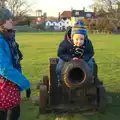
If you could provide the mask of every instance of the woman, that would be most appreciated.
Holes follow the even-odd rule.
[[[12,14],[11,13],[8,9],[2,8],[0,8],[0,119],[2,120],[6,120],[7,118],[7,111],[10,110],[11,112],[10,116],[10,120],[18,120],[20,116],[20,102],[21,100],[20,95],[21,91],[27,91],[27,97],[31,96],[30,95],[30,82],[22,75],[21,71],[20,60],[22,59],[19,52],[18,46],[14,39],[13,34],[14,33],[13,28]]]

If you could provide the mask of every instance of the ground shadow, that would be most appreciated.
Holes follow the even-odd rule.
[[[109,92],[108,95],[108,106],[105,113],[101,114],[102,113],[96,113],[92,115],[84,115],[83,113],[84,119],[82,120],[119,120],[120,116],[120,92]],[[74,116],[78,116],[77,117],[76,119],[77,120],[77,118],[81,116],[80,114],[78,115],[78,114]]]
[[[103,114],[97,113],[99,112],[95,112],[88,114],[90,113],[85,114],[87,113],[66,113],[61,114],[51,113],[43,115],[39,115],[39,118],[38,116],[37,120],[43,119],[41,120],[55,120],[57,118],[64,118],[66,120],[119,120],[120,116],[120,93],[118,92],[109,92],[108,94],[108,98],[109,102],[108,107],[105,113]],[[32,119],[36,120],[37,115],[38,115],[38,111],[39,111],[38,107],[36,107],[32,105],[31,106],[31,101],[24,101],[22,106],[23,106],[21,118],[24,120],[28,119],[30,120],[34,120]]]
[[[120,93],[118,92],[109,92],[108,95],[108,106],[105,113],[101,113],[95,112],[91,113],[93,112],[83,113],[85,112],[81,113],[74,113],[58,115],[59,114],[55,115],[61,117],[63,118],[63,117],[67,119],[65,120],[73,120],[71,119],[76,120],[81,120],[79,119],[84,120],[119,120],[120,116]]]

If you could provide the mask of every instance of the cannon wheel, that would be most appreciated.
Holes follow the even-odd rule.
[[[40,114],[42,114],[46,113],[46,109],[47,99],[48,94],[47,91],[47,86],[45,85],[40,85],[40,103],[39,110]]]
[[[108,100],[107,99],[107,95],[106,91],[104,87],[100,87],[102,88],[98,88],[99,95],[98,93],[99,97],[98,110],[100,113],[104,113],[106,111]]]

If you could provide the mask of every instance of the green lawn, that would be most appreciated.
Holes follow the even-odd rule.
[[[120,87],[119,89],[120,83],[120,78],[119,80],[120,74],[120,36],[118,35],[89,35],[89,37],[92,41],[94,46],[95,52],[95,58],[99,66],[99,76],[101,80],[103,80],[105,86],[110,95],[113,99],[113,103],[109,105],[108,109],[106,114],[102,115],[100,114],[88,115],[84,115],[76,114],[69,116],[60,116],[66,118],[65,120],[115,120],[119,120],[120,114],[119,116],[120,110]],[[64,38],[63,33],[17,33],[17,40],[20,45],[21,51],[22,51],[24,56],[24,60],[22,62],[23,71],[27,78],[33,83],[37,82],[37,81],[41,80],[43,75],[48,73],[48,62],[49,64],[48,58],[51,57],[56,57],[57,53],[57,49],[59,44],[63,38]],[[27,101],[23,101],[22,103],[21,114],[21,120],[36,120],[36,117],[38,112],[38,108],[33,106],[31,100]],[[38,120],[55,120],[56,116],[57,118],[58,116],[54,114],[51,114],[47,115],[41,115]],[[38,93],[35,92],[34,86],[32,86],[32,90],[33,90],[32,96],[34,96]]]

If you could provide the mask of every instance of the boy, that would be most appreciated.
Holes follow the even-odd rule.
[[[71,60],[83,59],[87,62],[91,69],[92,74],[93,73],[93,69],[94,61],[93,62],[94,51],[91,41],[87,38],[87,34],[86,30],[84,26],[84,24],[81,20],[80,22],[78,22],[75,26],[71,28],[71,38],[69,37],[70,38],[66,40],[66,39],[61,42],[58,49],[58,53],[59,61],[56,68],[56,71],[58,79],[58,85],[60,84],[61,78],[61,69],[65,62],[67,62]]]

